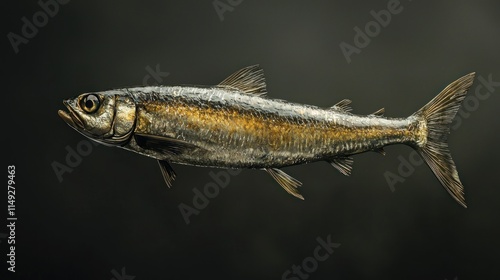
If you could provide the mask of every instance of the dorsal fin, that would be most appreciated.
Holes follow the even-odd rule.
[[[228,88],[239,90],[245,93],[250,94],[254,94],[258,96],[266,95],[266,84],[263,69],[258,66],[260,65],[253,65],[241,69],[235,72],[222,81],[218,86]]]
[[[385,112],[385,108],[382,108],[378,110],[371,114],[371,115],[376,116],[383,116]]]
[[[342,100],[331,107],[329,108],[340,110],[345,112],[349,112],[352,111],[352,107],[351,109],[350,105],[352,102],[352,101],[348,99],[344,99]]]

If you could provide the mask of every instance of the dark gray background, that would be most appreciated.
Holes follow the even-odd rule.
[[[216,84],[238,68],[258,63],[264,68],[270,97],[327,107],[345,98],[353,99],[354,113],[368,114],[384,106],[388,117],[407,117],[430,100],[450,82],[469,72],[500,81],[499,1],[402,1],[403,12],[392,16],[391,23],[348,63],[338,46],[343,41],[353,44],[355,26],[363,27],[373,19],[369,11],[386,9],[388,1],[372,1],[363,4],[327,1],[244,1],[220,20],[212,1],[73,1],[68,3],[15,54],[7,38],[8,32],[21,33],[23,15],[30,19],[40,8],[36,1],[10,1],[3,14],[7,28],[4,32],[3,134],[6,139],[4,166],[15,163],[17,172],[17,279],[113,279],[113,270],[120,272],[122,267],[136,279],[281,279],[284,272],[313,254],[317,236],[342,244],[308,279],[477,279],[498,278],[500,193],[498,185],[500,87],[478,106],[450,137],[450,147],[465,187],[469,209],[464,209],[452,200],[429,169],[422,165],[392,192],[383,176],[386,171],[397,173],[401,155],[407,159],[412,149],[405,146],[387,147],[387,156],[369,153],[356,156],[352,177],[345,177],[324,162],[288,168],[287,172],[304,183],[302,192],[307,200],[299,201],[286,193],[263,171],[246,170],[231,178],[230,184],[186,225],[178,208],[179,203],[192,204],[194,187],[200,190],[212,180],[208,172],[220,170],[174,165],[178,177],[172,189],[167,189],[155,161],[120,149],[99,146],[59,182],[50,164],[56,161],[64,164],[67,147],[75,148],[84,137],[68,127],[57,115],[62,100],[86,92],[141,85],[149,67],[170,73],[161,84]],[[0,245],[3,275],[6,271],[7,243],[3,239]],[[0,204],[7,205],[5,191]],[[481,84],[476,78],[472,90]]]

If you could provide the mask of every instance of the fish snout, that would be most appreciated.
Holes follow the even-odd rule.
[[[83,122],[73,107],[73,105],[74,101],[70,100],[63,100],[63,104],[67,109],[69,111],[59,110],[58,111],[58,115],[69,125],[74,128],[84,128],[84,126]]]

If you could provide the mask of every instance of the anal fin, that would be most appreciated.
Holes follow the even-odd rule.
[[[349,157],[337,157],[327,161],[340,172],[348,177],[351,173],[353,168],[353,158]]]
[[[380,148],[373,149],[373,151],[378,153],[384,156],[386,155],[386,152],[385,151],[382,147]]]
[[[288,193],[300,199],[304,200],[304,197],[299,193],[298,189],[302,184],[301,182],[292,177],[281,170],[276,168],[265,168],[264,170],[268,172]]]
[[[170,165],[168,161],[162,160],[158,160],[158,163],[165,182],[169,188],[171,187],[176,177],[176,174],[172,167]]]

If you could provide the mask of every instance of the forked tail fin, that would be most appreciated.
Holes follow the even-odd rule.
[[[450,132],[450,125],[466,95],[467,91],[472,84],[474,79],[475,73],[471,73],[460,78],[449,85],[438,95],[413,115],[425,120],[427,131],[427,139],[420,145],[415,148],[422,157],[444,187],[457,202],[466,208],[464,193],[464,188],[459,178],[457,170],[448,147],[447,137]]]

